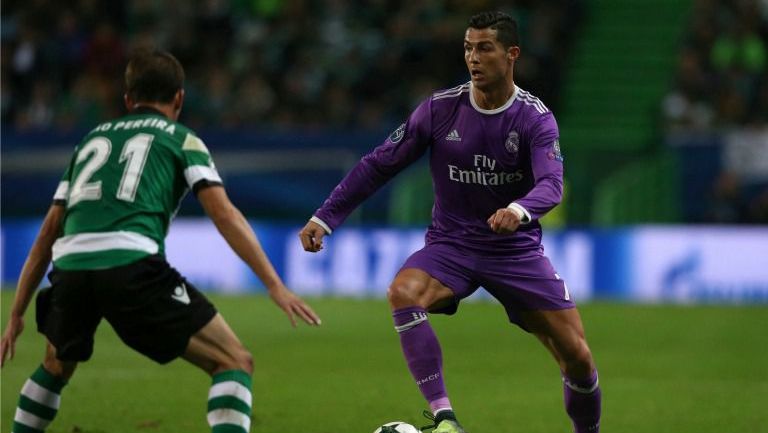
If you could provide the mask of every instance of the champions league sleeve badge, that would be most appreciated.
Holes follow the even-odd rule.
[[[390,134],[389,139],[391,143],[396,144],[400,142],[404,136],[405,134],[405,129],[406,123],[402,123],[397,129]]]
[[[553,143],[552,150],[549,152],[547,154],[548,159],[563,162],[563,156],[562,156],[560,147],[559,143],[559,139],[555,139]]]

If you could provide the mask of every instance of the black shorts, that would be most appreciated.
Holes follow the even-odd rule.
[[[93,353],[94,333],[102,318],[109,322],[123,342],[135,350],[159,363],[167,363],[184,353],[191,337],[211,320],[217,313],[215,307],[160,256],[154,255],[126,265],[108,269],[75,271],[55,269],[48,275],[52,286],[39,292],[36,299],[37,311],[36,315],[38,331],[46,336],[56,349],[58,359],[64,361],[84,361],[89,359]]]

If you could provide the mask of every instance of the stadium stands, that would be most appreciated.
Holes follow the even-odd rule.
[[[581,0],[490,2],[325,1],[198,1],[180,8],[180,2],[126,1],[111,2],[39,0],[28,4],[8,3],[2,10],[3,64],[3,208],[6,215],[38,215],[48,205],[48,194],[24,194],[25,186],[36,185],[41,192],[54,188],[67,154],[85,128],[122,111],[120,71],[127,54],[133,47],[152,43],[173,51],[187,68],[187,103],[180,119],[196,129],[211,146],[230,193],[249,217],[300,221],[310,214],[356,158],[386,137],[429,92],[467,80],[460,40],[469,16],[480,8],[508,8],[519,20],[525,51],[517,74],[523,87],[539,95],[551,109],[558,107],[562,72],[583,14]],[[384,190],[355,214],[357,221],[383,221],[386,217],[388,191]],[[306,167],[277,170],[274,161],[290,159],[297,149],[316,156],[324,150],[339,157],[305,159]],[[33,158],[48,170],[31,172],[26,162]],[[187,204],[181,212],[200,212],[194,204]],[[411,184],[394,188],[407,191]],[[285,195],[287,187],[298,193]]]
[[[553,108],[557,105],[560,74],[581,15],[581,0],[518,1],[513,3],[488,1],[482,3],[426,1],[375,1],[347,2],[330,0],[270,2],[262,1],[200,1],[182,5],[178,2],[126,1],[107,2],[44,0],[4,5],[2,42],[8,61],[3,63],[3,124],[20,129],[65,129],[89,126],[122,111],[120,76],[128,52],[136,46],[158,45],[176,54],[187,69],[187,106],[181,121],[194,127],[336,128],[378,128],[399,123],[418,101],[436,88],[450,87],[467,79],[461,52],[461,36],[469,16],[480,8],[510,7],[519,20],[527,51],[519,71],[519,79]]]
[[[3,198],[5,215],[38,215],[47,207],[47,194],[26,195],[24,186],[36,185],[40,191],[52,190],[61,172],[62,161],[85,128],[122,111],[120,70],[128,52],[137,45],[155,44],[173,51],[187,68],[187,103],[180,119],[196,129],[209,144],[232,195],[244,211],[253,218],[303,221],[356,158],[386,137],[429,92],[468,80],[461,52],[461,38],[469,16],[480,8],[508,8],[518,18],[526,52],[517,69],[519,81],[554,110],[559,105],[560,81],[583,14],[582,0],[562,0],[503,2],[376,1],[348,2],[332,1],[201,1],[180,7],[178,2],[127,1],[109,2],[39,0],[28,4],[4,4],[2,15],[3,76],[2,130],[4,151]],[[277,158],[285,162],[298,149],[325,150],[338,157],[328,166],[315,157],[302,168],[291,166],[277,172],[274,153],[288,150]],[[357,221],[380,221],[387,216],[387,190],[356,213]],[[200,212],[194,205],[186,205],[182,212]],[[394,188],[407,191],[412,184],[404,182]],[[285,188],[297,191],[286,197]],[[415,222],[406,216],[402,223]]]
[[[597,0],[590,3],[590,19],[582,37],[577,43],[569,78],[564,87],[565,95],[560,124],[567,159],[566,174],[573,186],[568,208],[569,220],[573,222],[611,224],[642,222],[675,221],[675,212],[658,212],[656,206],[648,209],[648,202],[643,199],[653,195],[657,184],[674,184],[672,173],[663,169],[671,166],[661,164],[651,173],[662,178],[635,175],[644,171],[643,164],[656,165],[651,155],[658,146],[658,134],[653,114],[664,91],[676,50],[675,44],[668,42],[679,40],[690,0],[612,1]],[[676,196],[664,202],[674,207]],[[648,191],[642,195],[637,190]]]
[[[120,70],[132,47],[154,43],[175,53],[187,67],[187,103],[181,119],[195,128],[213,146],[221,171],[244,210],[254,218],[302,220],[356,158],[381,141],[429,91],[467,80],[457,40],[473,10],[498,7],[513,12],[521,25],[523,56],[515,69],[519,85],[540,97],[555,113],[561,125],[569,194],[562,208],[567,225],[608,225],[676,221],[759,222],[768,219],[765,150],[768,109],[768,7],[761,1],[689,0],[545,0],[459,2],[417,1],[199,1],[179,7],[179,2],[129,1],[108,2],[39,0],[4,4],[2,12],[2,77],[3,215],[39,215],[47,205],[46,194],[25,195],[23,185],[52,190],[59,175],[61,155],[67,154],[84,129],[122,111]],[[428,180],[416,170],[398,179],[355,215],[356,221],[422,224],[428,217],[431,200]],[[275,170],[295,152],[321,149],[335,156]],[[283,190],[310,185],[287,200]],[[722,184],[739,186],[723,200]],[[199,212],[195,206],[185,205],[184,212]]]
[[[562,135],[570,138],[568,173],[573,185],[573,195],[568,204],[570,222],[590,222],[601,226],[660,222],[765,223],[768,219],[768,82],[766,63],[768,56],[768,5],[754,0],[735,2],[721,0],[637,1],[616,2],[597,0],[590,3],[591,18],[577,47],[570,76],[566,83],[561,126]]]
[[[697,0],[693,5],[685,35],[681,44],[671,87],[661,103],[662,122],[668,146],[676,155],[685,180],[681,185],[684,220],[695,222],[768,224],[768,4],[754,0],[735,2],[721,0],[711,1]]]

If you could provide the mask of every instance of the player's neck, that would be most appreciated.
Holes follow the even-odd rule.
[[[482,90],[475,86],[472,86],[473,97],[477,106],[485,110],[493,110],[505,105],[514,94],[516,87],[513,81],[504,85],[489,89],[484,89]]]
[[[168,118],[175,121],[176,119],[175,110],[172,104],[152,103],[138,103],[133,105],[130,112],[135,112],[144,109],[148,109],[156,111]]]

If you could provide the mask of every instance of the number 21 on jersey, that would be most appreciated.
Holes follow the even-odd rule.
[[[72,183],[67,207],[73,207],[77,202],[100,200],[102,196],[102,180],[90,181],[94,174],[107,162],[112,150],[112,144],[110,140],[104,137],[95,137],[86,143],[77,153],[76,164],[86,161],[84,165]],[[119,159],[119,163],[126,163],[116,195],[117,199],[129,202],[134,201],[141,177],[154,136],[150,134],[141,133],[132,137],[126,141]]]

